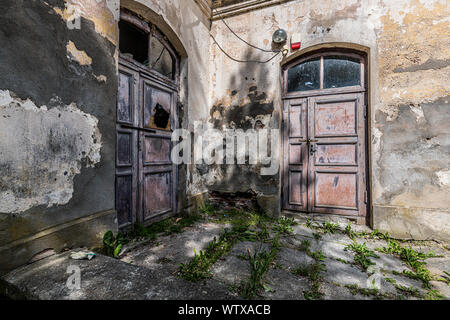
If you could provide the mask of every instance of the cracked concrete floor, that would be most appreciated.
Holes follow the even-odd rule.
[[[318,261],[323,267],[318,283],[318,290],[322,299],[362,299],[425,299],[430,292],[430,288],[425,288],[422,282],[407,276],[402,271],[411,269],[396,255],[377,252],[375,248],[386,247],[386,241],[367,237],[354,239],[359,244],[365,243],[367,248],[374,251],[378,257],[369,258],[375,264],[365,271],[355,263],[355,253],[345,248],[353,242],[344,232],[326,233],[321,229],[307,227],[305,223],[297,221],[290,234],[283,234],[280,239],[280,247],[275,259],[263,277],[264,289],[260,293],[259,299],[305,299],[305,292],[309,292],[314,284],[308,276],[300,276],[294,271],[301,266],[310,266],[315,262],[310,253],[320,251],[324,257]],[[156,241],[126,249],[122,256],[121,261],[149,269],[157,273],[162,282],[177,278],[180,263],[188,263],[194,257],[194,253],[205,249],[210,241],[219,237],[228,226],[209,221],[203,221],[185,229],[182,233],[159,237]],[[222,288],[208,298],[219,299],[242,298],[237,288],[250,277],[250,262],[245,258],[247,251],[268,250],[271,245],[270,240],[264,243],[247,241],[240,241],[233,246],[232,250],[216,261],[211,267],[212,278],[191,284],[192,288],[209,288],[208,292],[214,292],[214,288]],[[449,276],[450,272],[450,252],[446,245],[430,241],[416,242],[402,244],[402,246],[412,246],[415,250],[427,253],[433,251],[438,257],[426,259],[426,267],[431,273],[434,279],[431,283],[433,290],[438,290],[446,299],[450,298]],[[352,227],[369,232],[372,231],[359,225]],[[309,251],[301,248],[306,242],[309,246]],[[340,225],[341,230],[345,230],[345,225]]]
[[[206,215],[203,219],[177,233],[166,235],[160,234],[153,241],[134,241],[125,246],[119,260],[99,254],[92,260],[71,260],[70,251],[48,257],[34,263],[18,268],[0,279],[0,290],[5,285],[7,296],[20,299],[45,299],[143,300],[148,299],[169,300],[211,299],[220,300],[243,299],[242,283],[247,283],[252,274],[248,255],[257,252],[271,252],[273,248],[277,249],[262,277],[262,287],[255,299],[289,299],[294,300],[317,299],[339,300],[392,299],[426,299],[439,297],[449,299],[450,253],[448,245],[434,242],[397,242],[404,247],[410,246],[417,252],[434,252],[437,257],[427,258],[425,266],[432,276],[429,288],[425,287],[423,282],[406,275],[403,270],[411,270],[399,256],[378,252],[376,248],[388,246],[383,237],[356,236],[355,241],[368,252],[373,252],[377,256],[369,258],[373,265],[366,271],[355,262],[356,253],[345,248],[354,242],[343,232],[345,225],[339,225],[340,232],[330,233],[318,223],[311,225],[299,221],[288,228],[288,232],[281,235],[277,242],[273,240],[275,235],[274,222],[269,222],[264,242],[252,241],[245,237],[233,242],[233,246],[223,254],[209,266],[210,277],[197,282],[190,282],[180,277],[180,263],[188,264],[202,250],[206,250],[214,238],[218,239],[232,225],[222,224]],[[81,281],[79,289],[70,288],[67,284],[74,269],[80,270]],[[370,229],[353,225],[353,231],[371,233]]]

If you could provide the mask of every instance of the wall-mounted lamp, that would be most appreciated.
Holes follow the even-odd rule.
[[[275,44],[282,44],[286,42],[287,40],[287,35],[286,31],[282,29],[279,29],[274,32],[272,39]]]

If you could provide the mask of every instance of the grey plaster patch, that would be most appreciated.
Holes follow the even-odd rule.
[[[311,229],[301,224],[297,224],[297,225],[292,226],[293,230],[293,235],[297,236],[301,236],[306,237],[313,238],[313,236],[314,230]]]
[[[101,135],[98,129],[98,122],[97,118],[80,110],[75,104],[58,106],[48,110],[46,106],[37,107],[34,102],[13,97],[10,92],[0,90],[0,123],[3,139],[0,150],[0,212],[7,213],[20,213],[39,205],[44,205],[48,207],[67,204],[71,200],[74,189],[74,178],[81,172],[82,164],[93,167],[100,162],[100,150],[102,146]]]
[[[437,257],[435,258],[430,258],[425,260],[426,264],[427,263],[426,267],[432,274],[439,275],[444,275],[444,271],[446,271],[449,275],[450,273],[450,258],[446,257]]]

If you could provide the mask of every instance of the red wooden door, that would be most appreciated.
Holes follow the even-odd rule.
[[[285,209],[305,212],[326,213],[344,215],[366,215],[366,191],[365,118],[364,93],[331,95],[285,100],[283,118],[284,155],[283,160],[283,196]]]
[[[347,215],[356,215],[365,216],[366,212],[365,197],[365,144],[364,93],[356,93],[309,98],[309,119],[308,123],[309,149],[308,174],[310,186],[308,192],[309,208],[311,212]]]
[[[283,192],[283,209],[311,213],[318,213],[365,217],[367,213],[367,191],[366,120],[364,59],[353,54],[318,54],[304,58],[298,64],[293,63],[285,69],[285,84],[283,114]]]
[[[284,186],[283,184],[284,207],[285,209],[301,211],[307,211],[308,205],[307,193],[308,187],[307,183],[308,171],[308,146],[307,139],[308,135],[307,124],[307,116],[308,110],[307,99],[294,99],[285,101],[283,116],[283,133],[284,139],[283,166]]]

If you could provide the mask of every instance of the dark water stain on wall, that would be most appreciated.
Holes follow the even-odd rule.
[[[260,115],[271,115],[274,110],[273,102],[266,102],[267,97],[266,93],[257,91],[257,87],[254,86],[249,88],[249,92],[247,95],[250,100],[250,102],[243,105],[237,105],[225,106],[222,104],[214,105],[210,111],[210,122],[214,124],[214,128],[221,129],[225,124],[225,127],[230,128],[234,124],[237,129],[242,129],[244,130],[253,129],[253,120]],[[231,95],[236,95],[237,91],[233,91]]]

